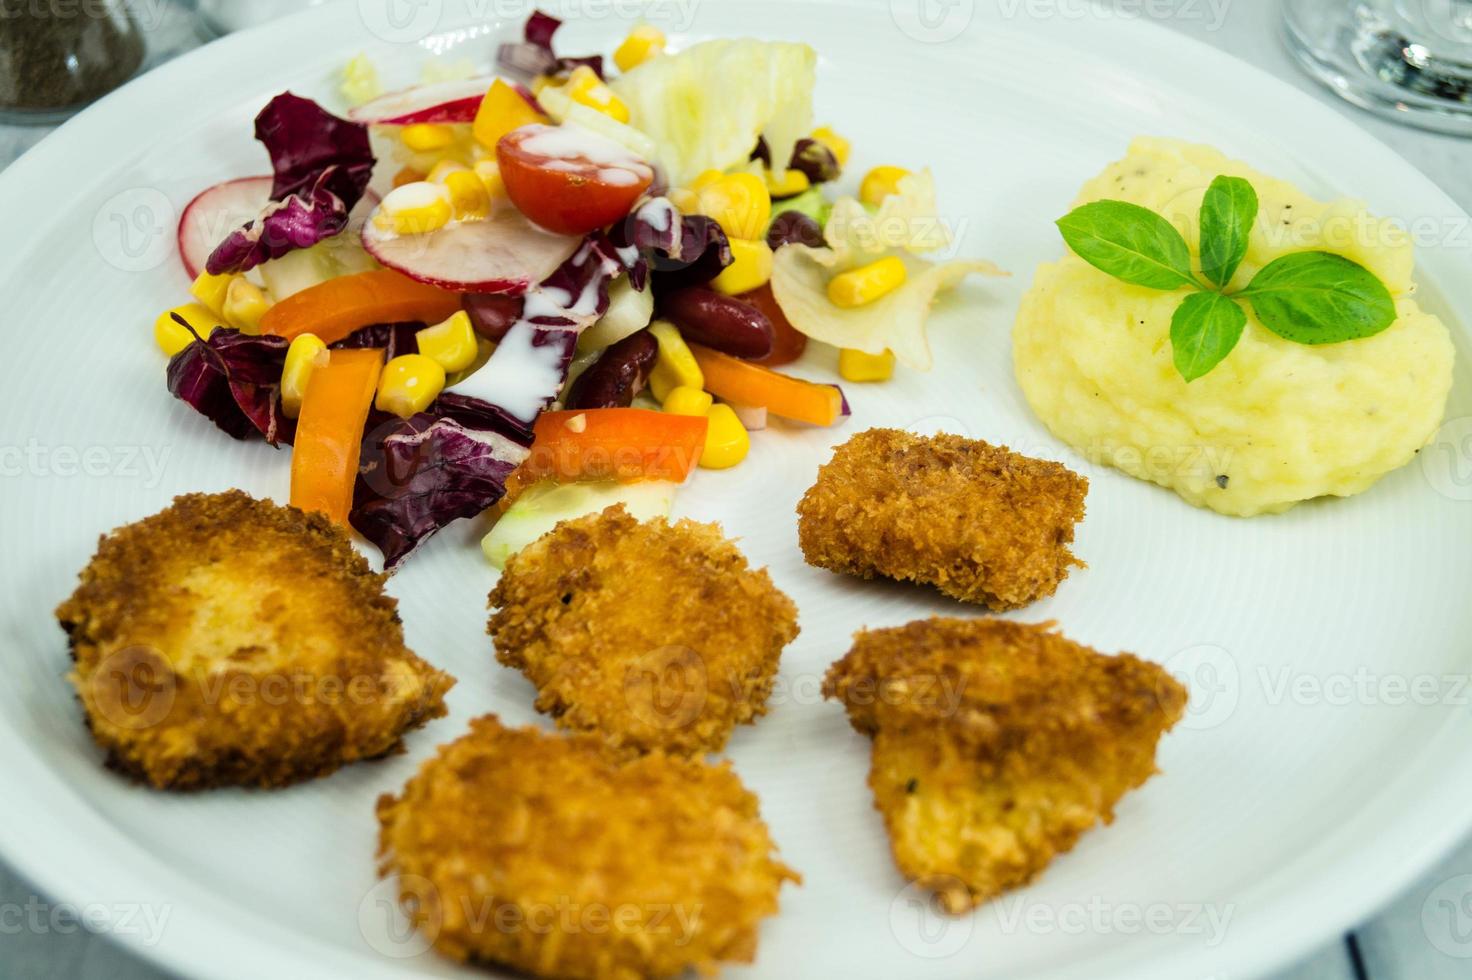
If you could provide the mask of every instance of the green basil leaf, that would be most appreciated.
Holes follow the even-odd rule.
[[[1258,198],[1251,184],[1244,179],[1222,175],[1214,179],[1204,197],[1200,212],[1200,257],[1202,272],[1211,281],[1221,287],[1227,287],[1247,252],[1249,236],[1259,208]]]
[[[1114,277],[1133,284],[1155,289],[1168,290],[1197,285],[1192,275],[1189,250],[1186,242],[1179,232],[1161,216],[1145,208],[1124,202],[1106,200],[1083,205],[1056,222],[1068,246],[1089,264]]]
[[[1176,310],[1172,318],[1170,333],[1175,367],[1187,383],[1207,374],[1229,354],[1239,341],[1246,323],[1246,314],[1236,302],[1217,292],[1201,292],[1187,296]]]
[[[1284,339],[1307,345],[1329,344],[1371,336],[1389,327],[1397,317],[1394,301],[1382,282],[1362,266],[1339,255],[1322,252],[1301,252],[1282,256],[1261,269],[1240,296],[1248,298],[1262,325]]]

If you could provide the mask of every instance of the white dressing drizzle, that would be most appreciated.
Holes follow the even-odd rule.
[[[539,125],[523,127],[531,133],[522,139],[520,147],[529,153],[548,158],[547,168],[557,170],[583,169],[571,161],[581,160],[598,167],[600,179],[617,186],[628,186],[652,179],[653,171],[649,164],[626,147],[593,131],[571,124],[557,126]]]
[[[534,345],[540,330],[525,317],[535,315],[531,309],[539,291],[527,294],[527,313],[509,329],[485,365],[454,387],[456,393],[497,405],[519,421],[530,425],[546,405],[550,394],[554,394],[562,388],[564,351],[558,344]]]

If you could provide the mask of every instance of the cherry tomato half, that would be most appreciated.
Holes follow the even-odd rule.
[[[778,366],[797,360],[804,353],[809,339],[792,326],[776,301],[769,284],[765,284],[755,289],[735,297],[754,307],[767,317],[773,328],[773,342],[771,351],[767,356],[753,362],[765,366]]]
[[[577,236],[608,226],[627,215],[642,193],[652,184],[653,171],[649,164],[618,143],[588,131],[573,127],[533,124],[512,131],[499,139],[496,149],[498,168],[511,202],[532,222],[553,233]]]

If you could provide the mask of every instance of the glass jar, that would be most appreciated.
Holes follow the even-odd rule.
[[[47,124],[58,122],[133,77],[144,59],[145,43],[126,0],[0,0],[0,117],[4,122]]]

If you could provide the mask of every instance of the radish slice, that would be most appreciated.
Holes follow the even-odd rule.
[[[349,118],[361,123],[387,125],[404,125],[422,123],[473,123],[481,102],[494,80],[494,75],[418,86],[386,94],[348,111]]]
[[[209,256],[229,234],[249,221],[254,220],[269,202],[274,182],[272,176],[255,176],[230,180],[214,185],[197,195],[183,210],[177,231],[178,251],[186,272],[192,281],[204,270]],[[376,206],[381,198],[369,189],[350,214],[348,231],[357,229]]]
[[[557,235],[536,227],[512,206],[502,205],[489,218],[454,222],[430,234],[400,235],[381,229],[373,219],[365,222],[362,236],[365,249],[379,262],[421,282],[458,292],[520,294],[547,278],[572,256],[584,239],[578,237]]]
[[[185,269],[192,281],[205,267],[208,257],[218,244],[233,231],[256,217],[269,201],[273,183],[272,176],[253,176],[226,181],[208,188],[196,196],[184,209],[177,230],[178,250]]]

